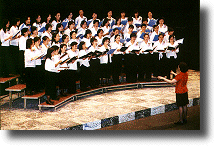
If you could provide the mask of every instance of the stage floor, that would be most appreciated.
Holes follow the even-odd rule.
[[[4,130],[58,130],[95,121],[128,113],[137,111],[169,104],[175,103],[175,98],[174,87],[164,87],[160,88],[145,88],[112,92],[102,94],[89,97],[83,99],[68,103],[68,104],[60,108],[55,112],[45,111],[41,112],[37,110],[27,109],[28,110],[18,109],[10,109],[12,110],[5,109],[1,109],[1,129]],[[189,95],[189,99],[200,98],[200,71],[189,70],[189,78],[188,83]]]

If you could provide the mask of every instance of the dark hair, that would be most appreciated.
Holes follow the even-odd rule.
[[[170,35],[169,38],[169,42],[170,40],[171,37],[175,38],[175,36],[174,35]]]
[[[158,36],[158,37],[163,36],[164,37],[163,33],[160,33]]]
[[[102,24],[102,26],[106,26],[104,25],[110,20],[106,18],[105,18]]]
[[[141,29],[144,25],[146,28],[146,24],[142,23],[144,24],[141,24]]]
[[[53,33],[52,36],[52,44],[53,42],[57,43],[60,41],[56,42],[56,40],[55,39],[58,33]]]
[[[69,21],[68,24],[68,28],[70,28],[70,25],[74,24],[74,21]]]
[[[136,34],[135,33],[131,33],[130,38],[135,37],[136,37]]]
[[[75,45],[78,45],[78,43],[74,41],[74,43],[73,41],[70,45],[71,47]]]
[[[133,21],[133,19],[130,15],[128,18],[128,21]]]
[[[144,37],[147,35],[150,36],[148,35],[150,34],[146,33],[145,32]]]
[[[4,21],[3,19],[3,26],[2,27],[4,32],[6,33],[6,30],[10,28],[7,28],[6,25],[8,24],[9,20],[5,19]]]
[[[153,28],[157,27],[159,25],[153,25]]]
[[[44,41],[45,41],[49,38],[46,36],[45,36],[41,39]]]
[[[62,41],[64,42],[64,41],[68,35],[66,34],[65,33],[62,37]]]
[[[121,35],[118,34],[116,35],[115,36],[115,41],[117,37]]]
[[[93,24],[98,23],[99,25],[99,20],[95,20],[94,19]]]
[[[168,32],[174,31],[175,30],[171,27],[168,27]]]
[[[39,22],[37,22],[37,18],[40,16],[41,18],[41,15],[37,14],[36,17],[37,15],[36,19],[36,23],[41,23],[41,21]]]
[[[91,34],[92,33],[90,29],[87,29],[85,32],[85,33],[84,37],[87,38],[87,34]]]
[[[61,44],[60,47],[59,54],[63,53],[62,52],[61,50],[65,45],[67,49],[67,45],[65,44]]]
[[[86,43],[83,41],[81,41],[79,45],[79,50],[82,50],[84,48],[82,46]]]
[[[184,62],[180,62],[179,67],[182,73],[183,72],[184,73],[188,71],[188,67],[186,63]]]
[[[21,34],[23,37],[25,33],[28,32],[28,28],[24,28],[21,30]]]
[[[97,35],[102,31],[104,31],[102,29],[98,29],[97,34]]]
[[[142,18],[142,22],[147,21],[148,22],[147,18]]]
[[[70,34],[70,38],[71,38],[73,33],[76,33],[76,31],[71,31]]]
[[[31,33],[33,33],[36,29],[37,31],[37,27],[36,26],[32,26],[31,29]]]
[[[134,27],[135,26],[131,25],[128,27],[134,29]]]
[[[94,37],[93,36],[90,40],[91,45],[94,41],[96,41],[98,40]]]
[[[53,26],[49,23],[48,22],[45,26],[45,28],[47,31],[49,27],[51,27]]]
[[[80,25],[82,27],[83,24],[87,22],[84,20],[83,20]]]
[[[52,47],[54,51],[58,50],[60,48],[58,46],[54,45]]]
[[[120,18],[121,17],[117,17],[115,23],[116,25],[117,23]],[[121,26],[121,21],[120,24]]]
[[[35,37],[34,39],[34,43],[38,41],[41,41],[40,37]]]
[[[113,31],[114,33],[116,30],[120,30],[118,28],[114,28]]]
[[[51,59],[51,54],[54,50],[52,47],[50,48],[48,48],[47,52],[46,59],[49,58]]]
[[[102,43],[103,45],[105,41],[110,40],[108,37],[104,37],[102,41]]]
[[[63,25],[60,23],[59,22],[56,26],[56,31],[58,34],[59,30],[58,28],[59,28]]]
[[[32,44],[33,44],[33,39],[30,38],[26,40],[26,49],[30,49]]]
[[[18,21],[20,21],[20,18],[16,18],[12,20],[11,23],[12,26],[16,26]]]

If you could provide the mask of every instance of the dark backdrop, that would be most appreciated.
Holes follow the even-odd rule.
[[[187,62],[190,68],[194,69],[199,70],[199,20],[200,4],[199,0],[92,0],[40,0],[0,0],[0,20],[6,18],[10,20],[15,17],[22,18],[28,16],[30,16],[33,24],[36,14],[40,14],[43,20],[45,19],[49,13],[52,14],[52,19],[58,11],[61,13],[61,19],[64,19],[71,12],[74,14],[73,18],[77,18],[79,9],[83,9],[86,17],[90,19],[93,12],[95,12],[98,14],[98,18],[106,17],[108,10],[112,10],[114,19],[121,14],[120,13],[123,9],[126,13],[126,16],[134,16],[134,10],[137,9],[139,13],[142,17],[147,17],[148,10],[152,12],[154,18],[165,17],[165,24],[175,29],[175,34],[177,39],[185,38],[184,43],[181,48],[182,61]]]

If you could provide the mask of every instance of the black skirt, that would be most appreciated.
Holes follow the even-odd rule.
[[[188,92],[181,94],[176,93],[176,103],[178,107],[183,106],[187,106],[185,105],[189,104],[188,96]]]

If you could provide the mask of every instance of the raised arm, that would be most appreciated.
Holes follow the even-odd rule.
[[[158,79],[161,79],[168,83],[171,83],[172,84],[177,82],[178,81],[174,79],[172,80],[167,79],[164,77],[158,76]]]

